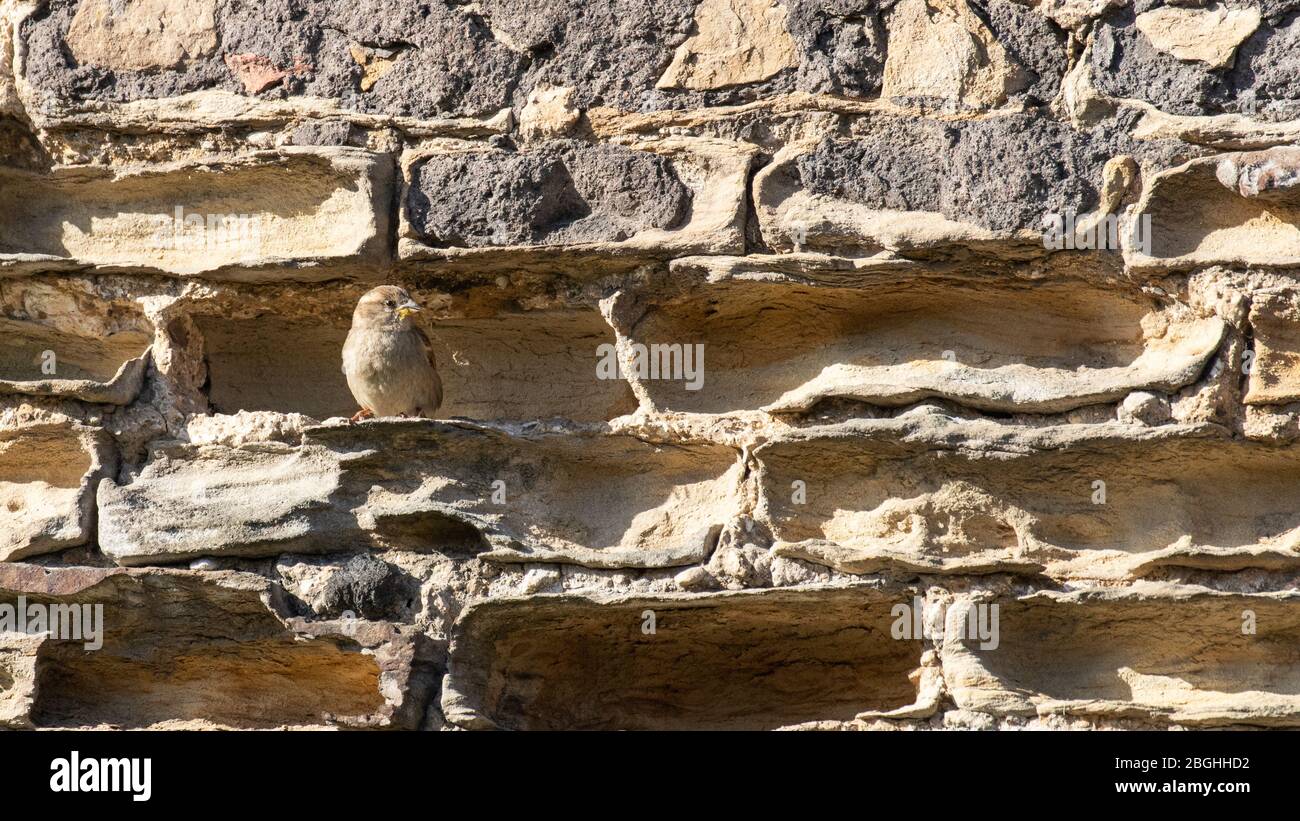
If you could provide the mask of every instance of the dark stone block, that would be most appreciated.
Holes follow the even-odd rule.
[[[892,3],[870,0],[787,0],[788,26],[801,57],[799,65],[762,82],[704,92],[654,88],[679,46],[694,32],[695,0],[485,0],[472,6],[423,0],[359,0],[347,3],[312,0],[216,1],[216,50],[176,66],[127,71],[76,63],[66,42],[77,0],[54,0],[21,27],[28,50],[27,80],[64,103],[117,102],[172,96],[211,88],[275,100],[308,95],[337,100],[343,107],[361,112],[410,117],[475,116],[522,104],[531,90],[544,84],[575,87],[575,104],[583,109],[600,106],[639,111],[740,103],[797,90],[869,98],[879,93],[887,37],[880,14]],[[365,92],[360,89],[364,71],[351,54],[353,45],[395,54],[391,67]],[[226,58],[256,61],[278,77],[246,87]]]
[[[791,0],[787,3],[790,32],[803,56],[793,89],[810,93],[825,93],[859,97],[874,97],[880,93],[887,37],[881,13],[893,4],[891,0]]]
[[[1247,114],[1270,122],[1300,118],[1300,13],[1300,2],[1266,2],[1261,8],[1265,21],[1238,49],[1233,64],[1217,69],[1196,61],[1183,61],[1157,50],[1135,25],[1136,15],[1168,4],[1153,2],[1140,3],[1137,9],[1122,9],[1108,14],[1098,26],[1092,57],[1092,78],[1099,91],[1112,97],[1140,99],[1168,113],[1183,115]]]
[[[323,593],[321,615],[331,618],[338,618],[346,611],[350,611],[357,617],[366,619],[404,621],[408,613],[418,606],[418,583],[411,577],[394,567],[369,554],[360,554],[351,558],[345,566],[329,578]]]
[[[294,145],[307,146],[331,146],[364,145],[364,139],[352,124],[339,120],[324,120],[320,121],[307,121],[296,127],[290,135],[289,142]]]
[[[71,0],[53,0],[47,8],[22,26],[29,52],[27,78],[36,86],[70,102],[123,102],[143,98],[158,98],[214,88],[245,94],[247,90],[226,62],[225,55],[255,55],[286,75],[257,95],[277,100],[304,95],[332,98],[354,110],[400,116],[470,115],[488,113],[510,105],[511,93],[529,59],[496,41],[483,21],[446,4],[403,0],[358,0],[346,4],[313,0],[267,0],[258,3],[218,0],[215,17],[219,46],[215,52],[174,68],[125,71],[76,64],[64,42],[77,6]],[[349,51],[352,44],[392,48],[401,52],[388,73],[367,93],[359,89],[363,71]]]
[[[826,140],[796,162],[799,178],[808,190],[876,208],[938,212],[947,217],[1000,231],[1040,228],[1044,215],[1086,211],[1096,206],[1102,167],[1114,155],[1129,154],[1162,167],[1179,163],[1205,151],[1171,141],[1136,141],[1126,135],[1132,123],[1111,122],[1085,132],[1040,115],[1016,115],[962,123],[946,123],[923,119],[879,118],[867,133],[853,140]]]
[[[1048,103],[1059,93],[1061,81],[1068,67],[1067,58],[1066,34],[1037,11],[1010,0],[974,0],[972,7],[983,16],[989,27],[1009,54],[1031,77],[1025,93],[1032,96],[1037,103]]]
[[[425,161],[415,168],[408,200],[412,222],[431,245],[477,247],[526,244],[566,244],[622,240],[645,228],[673,228],[688,213],[691,193],[678,178],[667,159],[654,154],[605,145],[592,146],[570,141],[558,141],[542,148],[516,153],[480,153],[437,156]]]

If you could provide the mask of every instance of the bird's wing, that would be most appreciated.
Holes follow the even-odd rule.
[[[424,330],[416,325],[412,327],[421,342],[430,365],[436,372],[436,359],[432,344]]]
[[[432,372],[432,406],[426,409],[431,416],[442,403],[443,395],[442,383],[437,371],[436,359],[432,344],[427,335],[420,327],[414,325],[414,329],[422,344]]]

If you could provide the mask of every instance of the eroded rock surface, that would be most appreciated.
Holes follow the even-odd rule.
[[[142,564],[208,556],[271,556],[286,552],[329,552],[375,544],[489,556],[500,561],[566,561],[598,567],[659,567],[704,561],[723,527],[742,512],[741,465],[733,448],[704,444],[661,447],[632,438],[585,431],[525,434],[464,424],[410,422],[308,428],[299,446],[273,442],[235,447],[183,444],[158,447],[139,476],[123,484],[105,483],[100,492],[101,546],[121,563]],[[403,475],[394,475],[386,465],[398,457],[408,464]],[[249,494],[250,487],[274,488],[273,495]]]
[[[1287,652],[1296,624],[1291,594],[1226,594],[1182,586],[1140,584],[1127,591],[1041,592],[1000,603],[1001,618],[1021,626],[1014,634],[1034,639],[981,651],[977,643],[960,638],[962,616],[970,607],[948,607],[943,653],[944,676],[958,704],[996,714],[1118,716],[1136,708],[1159,723],[1189,726],[1251,725],[1269,727],[1295,726],[1300,717],[1293,683],[1294,665]],[[1269,623],[1259,634],[1220,635],[1218,623],[1241,622],[1246,611]],[[1158,642],[1149,641],[1153,629],[1163,638]]]
[[[264,276],[275,277],[284,266],[301,271],[298,277],[327,278],[327,265],[346,259],[350,270],[373,266],[373,257],[385,253],[387,221],[376,207],[390,198],[391,161],[356,149],[288,149],[228,161],[212,161],[116,174],[100,169],[48,176],[28,173],[7,175],[1,184],[7,206],[0,227],[0,270],[50,267],[154,271],[178,275],[211,274],[227,270],[234,277],[257,278],[257,269],[273,269]]]
[[[411,220],[424,238],[432,244],[477,247],[488,245],[521,245],[621,241],[643,229],[671,229],[686,215],[691,195],[663,157],[609,146],[597,148],[558,142],[543,150],[512,155],[495,153],[442,156],[423,162],[413,172],[409,197]]]
[[[1298,727],[1295,592],[1300,581],[1300,83],[1300,3],[1137,0],[500,0],[456,1],[51,0],[0,4],[0,728],[844,729]],[[378,283],[403,285],[414,299],[446,392],[436,419],[346,420],[357,411],[339,360],[357,300]],[[102,631],[79,637],[3,618],[19,605],[62,618],[103,610]]]
[[[72,640],[50,634],[29,650],[36,663],[34,672],[12,681],[3,698],[24,701],[22,712],[9,719],[10,726],[143,728],[202,727],[254,728],[345,726],[412,726],[420,720],[419,709],[405,694],[422,695],[419,640],[391,631],[321,622],[306,626],[286,616],[279,586],[256,574],[226,571],[206,574],[182,571],[63,568],[56,570],[0,565],[0,601],[9,606],[99,607],[97,649],[87,652],[88,634]]]
[[[862,712],[901,710],[919,699],[911,675],[921,667],[922,646],[889,637],[889,610],[905,593],[849,588],[841,589],[643,597],[542,596],[483,603],[466,612],[453,639],[454,658],[441,705],[448,719],[461,726],[519,729],[767,729],[814,720],[851,720]],[[654,613],[655,634],[641,632],[646,612]],[[690,658],[689,666],[676,664],[675,659]],[[490,655],[476,649],[496,647]]]
[[[1139,144],[1113,129],[1077,130],[1040,116],[1010,115],[966,122],[887,117],[865,117],[850,139],[828,136],[814,143],[790,146],[757,178],[755,196],[764,241],[776,248],[820,248],[832,252],[887,249],[916,252],[933,247],[976,246],[997,243],[1014,254],[1016,241],[1040,247],[1045,216],[1087,213],[1101,205],[1105,164],[1115,156],[1136,155],[1148,166],[1163,168],[1199,152],[1193,147],[1162,140]]]
[[[1292,469],[1288,450],[1239,442],[1234,453],[1212,427],[1080,425],[1012,432],[977,423],[955,424],[922,417],[857,423],[855,427],[812,428],[766,444],[754,451],[761,470],[760,511],[770,524],[778,554],[821,562],[855,573],[887,568],[903,572],[1029,572],[1064,577],[1137,577],[1168,566],[1238,569],[1243,567],[1296,568],[1296,520],[1285,477]],[[805,484],[802,498],[788,491],[796,480]],[[1213,518],[1200,515],[1211,504],[1219,511]],[[1196,477],[1217,477],[1206,485]]]
[[[102,431],[73,423],[33,423],[7,428],[0,436],[0,506],[5,518],[5,526],[0,536],[0,561],[12,561],[86,544],[92,541],[95,514],[94,493],[99,482],[114,466],[115,455]]]
[[[652,346],[687,338],[704,347],[706,370],[700,386],[687,381],[629,377],[662,410],[720,413],[762,409],[771,413],[803,412],[828,399],[854,399],[880,406],[905,406],[927,398],[944,398],[987,411],[1059,412],[1119,399],[1132,390],[1156,388],[1170,393],[1195,382],[1222,341],[1222,321],[1158,306],[1120,284],[1046,283],[995,288],[969,281],[894,280],[884,275],[858,282],[814,285],[792,276],[751,283],[741,268],[726,278],[664,294],[627,322],[626,334],[637,344]],[[760,312],[771,339],[757,351],[753,349],[750,322]],[[1031,330],[1021,323],[1027,311],[1037,318]]]
[[[1300,86],[1296,80],[1296,46],[1300,33],[1294,3],[1278,3],[1271,6],[1211,4],[1201,8],[1156,3],[1139,5],[1148,10],[1135,14],[1133,7],[1117,9],[1102,18],[1092,43],[1091,76],[1098,89],[1115,97],[1141,100],[1172,114],[1191,115],[1239,113],[1274,121],[1294,119],[1300,111]]]

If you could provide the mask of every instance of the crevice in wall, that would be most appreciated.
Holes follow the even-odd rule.
[[[449,720],[466,727],[494,726],[512,729],[767,729],[814,720],[850,720],[863,711],[900,709],[915,702],[918,690],[909,677],[920,665],[923,643],[894,640],[890,635],[892,596],[860,588],[651,598],[593,599],[577,596],[542,596],[477,604],[463,616],[454,638],[442,705]],[[643,630],[653,617],[653,633]]]

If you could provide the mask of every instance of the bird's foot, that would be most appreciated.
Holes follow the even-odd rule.
[[[367,408],[362,408],[349,419],[349,424],[357,423],[357,422],[374,417],[374,412]]]

